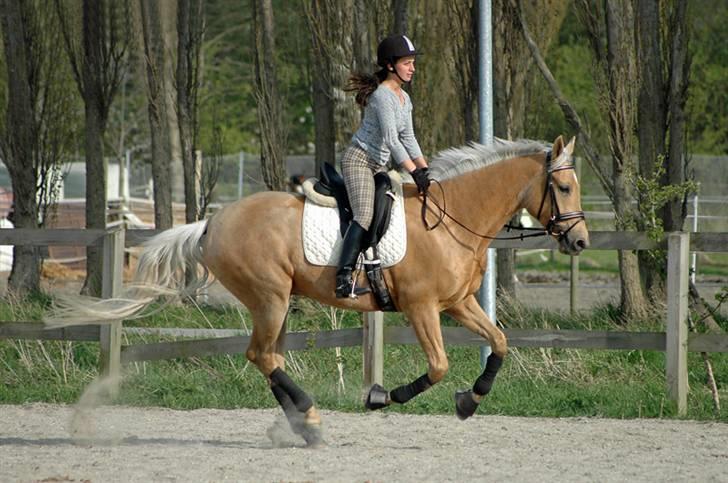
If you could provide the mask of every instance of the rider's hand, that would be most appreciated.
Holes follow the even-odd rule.
[[[429,173],[428,168],[415,168],[410,174],[415,182],[417,186],[418,192],[423,195],[427,193],[429,187],[430,181],[428,174]]]

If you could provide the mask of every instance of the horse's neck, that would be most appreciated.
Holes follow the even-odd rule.
[[[464,174],[443,183],[443,188],[446,194],[447,211],[473,230],[494,237],[513,215],[523,207],[524,193],[543,168],[534,158],[517,158],[503,161],[490,166]]]

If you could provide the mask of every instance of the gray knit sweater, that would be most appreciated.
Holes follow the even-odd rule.
[[[412,120],[412,104],[408,95],[403,89],[402,93],[405,101],[402,105],[397,94],[384,85],[380,86],[369,96],[361,125],[357,132],[353,135],[352,142],[368,152],[369,158],[382,165],[387,164],[391,155],[398,165],[406,160],[422,157],[422,153],[414,134]]]

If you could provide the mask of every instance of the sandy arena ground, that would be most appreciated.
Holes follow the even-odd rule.
[[[211,410],[177,411],[155,408],[101,407],[77,416],[73,407],[53,405],[1,406],[0,411],[0,481],[89,481],[93,482],[166,481],[434,481],[726,481],[728,477],[728,424],[665,420],[551,419],[490,416],[482,415],[462,423],[453,416],[422,416],[381,413],[353,414],[323,411],[327,447],[310,450],[283,426],[279,410]],[[83,421],[82,439],[70,436],[78,422]]]

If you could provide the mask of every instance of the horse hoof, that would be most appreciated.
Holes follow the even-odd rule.
[[[365,403],[365,407],[370,410],[376,410],[381,409],[389,405],[388,398],[388,392],[381,386],[375,383],[371,388],[369,392]]]
[[[314,449],[324,447],[326,446],[323,436],[322,430],[320,425],[304,425],[301,429],[300,434],[306,442],[306,447]]]
[[[477,409],[478,403],[473,400],[472,394],[472,390],[460,390],[455,393],[455,405],[457,417],[461,420],[465,420],[473,415]]]

